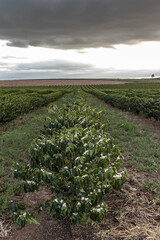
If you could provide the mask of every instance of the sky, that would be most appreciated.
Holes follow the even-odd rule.
[[[15,79],[54,78],[122,78],[149,77],[153,74],[160,77],[160,66],[159,62],[160,54],[160,0],[13,0],[0,0],[0,80]]]

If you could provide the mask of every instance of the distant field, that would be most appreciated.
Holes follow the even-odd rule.
[[[0,81],[0,87],[5,87],[28,86],[54,86],[61,85],[59,86],[66,85],[104,85],[123,84],[127,82],[123,81],[101,80],[81,80],[77,79],[69,80],[52,80],[48,79],[50,80],[8,80]]]

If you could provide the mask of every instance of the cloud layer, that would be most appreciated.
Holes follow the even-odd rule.
[[[6,0],[4,1],[0,1],[0,39],[9,41],[8,45],[12,46],[25,47],[29,45],[36,46],[50,47],[64,49],[78,49],[90,47],[111,47],[115,44],[125,43],[132,44],[144,41],[160,41],[160,32],[159,28],[160,18],[160,0],[76,0],[29,0],[25,1],[19,0]]]
[[[49,79],[60,78],[93,78],[91,79],[98,78],[122,78],[145,77],[150,77],[154,72],[155,76],[160,76],[160,71],[158,70],[129,70],[131,69],[125,70],[117,70],[113,68],[106,68],[104,69],[96,68],[92,65],[88,64],[68,62],[63,60],[51,60],[49,61],[43,61],[32,63],[6,64],[8,63],[1,62],[0,65],[0,80],[26,79],[46,79],[51,78]]]

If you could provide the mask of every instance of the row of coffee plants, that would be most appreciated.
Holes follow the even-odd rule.
[[[108,90],[104,89],[96,89],[96,87],[95,87],[91,89],[84,88],[85,91],[94,95],[108,103],[115,107],[128,111],[138,114],[142,114],[147,118],[153,118],[156,120],[160,120],[160,90],[153,89],[151,90],[145,89],[141,90],[129,89],[131,90],[121,89],[123,90],[117,89],[112,89]]]
[[[123,158],[117,146],[114,145],[113,140],[111,140],[107,131],[107,124],[102,125],[100,119],[103,113],[91,108],[86,103],[81,99],[65,105],[59,109],[54,104],[50,109],[51,117],[46,124],[42,133],[31,145],[29,160],[25,165],[17,164],[14,173],[15,177],[22,180],[21,186],[24,192],[32,192],[37,191],[43,185],[52,192],[50,200],[47,200],[44,204],[39,206],[39,210],[47,209],[50,213],[53,219],[67,219],[69,223],[76,224],[82,221],[102,221],[107,212],[107,205],[103,201],[103,197],[113,189],[120,190],[126,179],[126,171],[120,171],[121,162]],[[26,209],[15,206],[15,203],[11,203],[15,212],[11,216],[13,220],[17,222],[20,226],[24,226],[27,222],[32,223],[36,223],[36,221],[30,213]]]
[[[128,82],[121,84],[114,84],[114,80],[113,83],[112,85],[112,83],[103,85],[88,85],[85,87],[93,89],[94,88],[102,90],[103,88],[103,90],[116,89],[123,89],[121,90],[128,89],[138,89],[136,90],[143,89],[160,89],[160,80],[156,82],[155,80],[155,82],[147,81],[147,80],[143,82],[143,80],[140,81],[136,81],[135,79],[133,80],[128,80]]]
[[[71,89],[58,90],[54,91],[44,90],[39,91],[20,89],[22,90],[9,90],[12,92],[7,92],[5,89],[5,91],[1,93],[0,100],[0,122],[3,123],[8,122],[14,119],[19,115],[26,113],[27,113],[32,110],[39,108],[48,104],[56,100],[62,96],[64,95],[62,94],[68,93],[72,91]]]

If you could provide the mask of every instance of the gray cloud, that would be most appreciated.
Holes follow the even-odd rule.
[[[14,70],[19,71],[47,71],[62,72],[62,71],[66,72],[70,72],[70,71],[75,73],[76,72],[84,72],[94,68],[91,64],[77,63],[68,61],[60,60],[47,60],[49,61],[44,61],[28,63],[24,63],[16,64],[16,67],[15,65]]]
[[[123,43],[134,44],[143,41],[160,40],[160,32],[159,28],[160,18],[160,0],[76,0],[29,0],[25,1],[19,0],[6,0],[4,1],[0,1],[0,39],[9,40],[8,45],[10,46],[27,47],[28,45],[50,47],[68,49],[79,49],[89,47],[111,47],[115,44]]]
[[[59,60],[57,61],[49,61],[30,63],[24,63],[12,65],[13,64],[0,63],[0,80],[13,79],[43,79],[52,78],[50,79],[59,78],[114,78],[126,78],[131,77],[129,78],[138,77],[150,77],[154,72],[155,76],[160,76],[160,71],[152,69],[150,70],[135,70],[137,71],[129,70],[117,70],[113,68],[109,68],[103,69],[96,68],[92,65],[80,63],[76,63]],[[5,68],[8,70],[3,70]]]
[[[25,59],[25,57],[21,57],[9,56],[5,56],[1,57],[1,59],[6,59],[4,60],[13,59]]]

